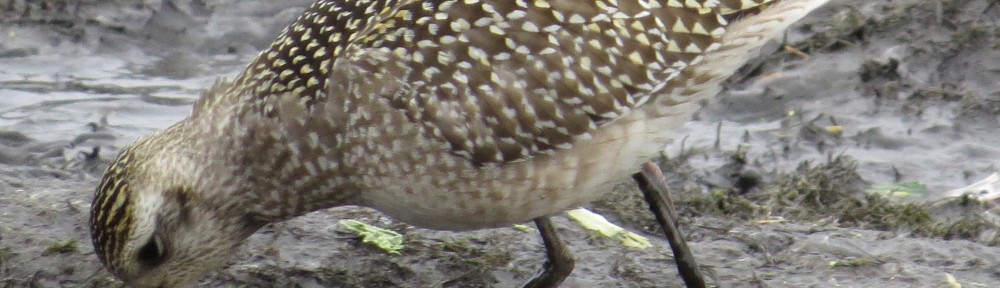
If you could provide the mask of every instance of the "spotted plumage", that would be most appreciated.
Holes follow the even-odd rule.
[[[768,39],[821,4],[824,0],[535,0],[356,0],[316,1],[232,82],[221,82],[205,92],[190,117],[161,132],[146,137],[126,148],[105,175],[94,200],[91,222],[97,254],[116,275],[137,286],[182,283],[217,262],[262,225],[340,204],[370,206],[413,225],[454,230],[494,227],[521,222],[592,201],[657,152],[671,139],[669,129],[685,122],[698,107],[697,101],[718,93],[718,82],[728,76]],[[149,255],[163,262],[139,261]]]

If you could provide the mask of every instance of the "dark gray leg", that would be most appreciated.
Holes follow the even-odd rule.
[[[572,254],[565,245],[559,238],[557,233],[548,216],[544,216],[533,219],[541,235],[546,248],[548,258],[539,274],[537,275],[522,287],[529,288],[558,287],[572,271],[574,267],[574,260]]]
[[[658,165],[648,162],[643,165],[640,173],[635,173],[633,177],[638,184],[644,195],[647,203],[664,231],[673,251],[678,270],[687,287],[692,288],[705,288],[706,284],[691,251],[688,247],[685,240],[676,226],[677,217],[673,205],[668,196],[665,179]]]

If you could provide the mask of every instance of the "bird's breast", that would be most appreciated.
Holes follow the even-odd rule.
[[[522,161],[494,165],[478,166],[467,158],[450,153],[448,147],[418,138],[396,139],[400,142],[411,143],[412,151],[383,154],[369,164],[383,167],[369,170],[369,175],[362,177],[368,181],[368,188],[359,195],[359,204],[377,209],[403,222],[427,228],[451,230],[462,230],[497,227],[529,221],[534,218],[582,205],[595,200],[636,171],[639,164],[655,157],[669,139],[664,130],[684,123],[691,115],[651,118],[638,111],[598,130],[591,139],[582,141],[570,148]]]

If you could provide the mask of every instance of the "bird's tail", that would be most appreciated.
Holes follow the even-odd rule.
[[[726,32],[722,37],[720,49],[709,52],[705,57],[714,60],[701,67],[697,67],[705,73],[709,73],[714,70],[724,72],[723,75],[730,75],[750,58],[756,55],[761,47],[769,40],[778,36],[789,26],[802,18],[815,9],[827,2],[827,0],[785,0],[768,2],[766,6],[762,5],[745,7],[746,9],[734,11],[728,14],[723,9],[723,14],[734,21],[726,28]],[[726,2],[754,2],[745,0],[731,0]]]
[[[693,104],[694,100],[716,95],[721,89],[719,83],[731,75],[747,61],[759,53],[759,49],[769,41],[779,35],[789,26],[828,1],[826,0],[777,0],[773,1],[737,0],[723,0],[719,2],[720,15],[730,22],[721,38],[719,47],[704,54],[704,60],[688,68],[681,77],[674,78],[668,86],[677,89],[666,95],[661,95],[654,106],[671,115],[670,110],[676,111],[677,104]]]

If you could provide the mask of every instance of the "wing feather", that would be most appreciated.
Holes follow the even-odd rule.
[[[364,57],[374,52],[390,56],[386,63],[358,65],[358,75],[373,73],[387,78],[362,78],[371,83],[395,82],[403,90],[385,94],[369,94],[360,97],[384,97],[397,108],[405,112],[409,120],[422,126],[436,139],[450,145],[452,152],[478,164],[513,162],[571,147],[578,141],[589,138],[594,130],[624,116],[645,103],[666,85],[659,85],[679,76],[688,67],[700,61],[702,55],[715,47],[726,21],[718,12],[722,8],[651,6],[640,0],[604,1],[430,1],[400,5],[364,35],[338,61],[372,61]]]

